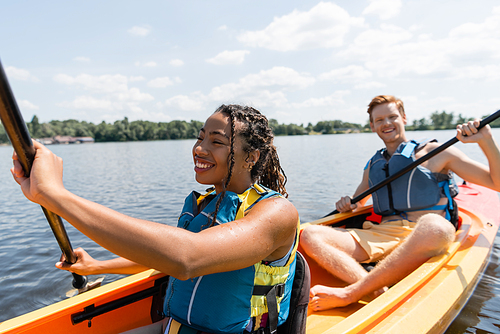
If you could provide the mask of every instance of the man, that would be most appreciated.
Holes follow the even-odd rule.
[[[335,288],[319,285],[312,287],[310,291],[310,307],[316,311],[351,304],[370,294],[377,295],[409,274],[430,258],[445,252],[456,236],[453,215],[457,211],[452,199],[454,188],[450,172],[454,172],[463,179],[495,190],[500,192],[500,152],[488,125],[478,131],[479,119],[457,126],[457,138],[464,143],[477,143],[488,159],[489,167],[474,161],[452,146],[425,162],[418,168],[379,190],[373,196],[374,210],[383,216],[380,225],[365,221],[362,229],[345,230],[323,226],[309,226],[302,233],[301,244],[308,255],[332,274],[349,284],[343,288]],[[404,127],[407,121],[402,101],[390,95],[381,95],[374,98],[369,105],[370,127],[384,142],[385,148],[377,152],[370,160],[364,170],[362,180],[353,196],[357,196],[375,184],[386,178],[389,169],[394,172],[441,145],[435,142],[418,143],[407,138]],[[338,212],[349,212],[366,203],[368,197],[355,204],[351,204],[351,197],[345,196],[336,203]],[[381,260],[373,270],[367,273],[359,263]]]

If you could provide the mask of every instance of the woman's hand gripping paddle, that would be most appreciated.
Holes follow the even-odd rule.
[[[22,117],[11,89],[1,62],[0,63],[0,118],[7,134],[23,168],[26,176],[29,177],[32,165],[35,155],[35,150],[26,125]],[[42,206],[42,209],[67,262],[74,264],[77,260],[62,221],[60,217]],[[102,279],[97,283],[88,284],[87,277],[72,273],[74,278],[72,284],[74,288],[81,292],[87,291],[90,288],[100,285]]]

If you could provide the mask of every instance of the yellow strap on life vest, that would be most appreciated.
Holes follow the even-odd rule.
[[[282,267],[269,266],[260,262],[254,265],[255,269],[255,274],[254,285],[263,286],[272,286],[284,283],[286,282],[290,274],[290,266],[295,259],[299,241],[300,220],[299,222],[298,220],[295,244],[290,254],[290,256],[286,264]],[[253,295],[251,299],[251,316],[256,317],[268,312],[266,297],[267,296]],[[277,297],[278,307],[278,313],[280,309],[280,304],[283,296]]]

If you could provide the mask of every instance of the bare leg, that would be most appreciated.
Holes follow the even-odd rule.
[[[356,302],[366,295],[387,286],[394,284],[402,279],[416,269],[430,258],[445,252],[454,239],[455,235],[455,229],[449,222],[439,215],[433,214],[426,214],[420,218],[415,229],[402,244],[383,260],[367,275],[362,278],[358,281],[344,288],[333,288],[319,287],[315,290],[316,286],[311,289],[311,295],[315,294],[311,299],[310,307],[315,311],[344,306]]]
[[[333,275],[350,284],[355,282],[368,274],[358,262],[368,259],[368,255],[350,233],[342,229],[338,229],[325,226],[319,226],[313,225],[306,228],[302,233],[300,242],[306,253],[325,269]]]

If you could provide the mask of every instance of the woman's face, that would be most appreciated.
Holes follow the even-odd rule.
[[[193,158],[195,166],[196,181],[202,184],[210,185],[214,185],[218,194],[223,189],[223,185],[228,175],[228,161],[231,145],[231,129],[229,116],[221,112],[217,112],[210,116],[206,121],[199,134],[198,139],[193,148]],[[245,191],[252,183],[249,168],[251,161],[246,161],[248,155],[243,149],[243,144],[239,136],[236,136],[233,148],[235,161],[233,169],[233,173],[230,183],[227,188],[228,191],[232,191],[238,193]],[[240,122],[235,122],[235,128],[238,128]]]

